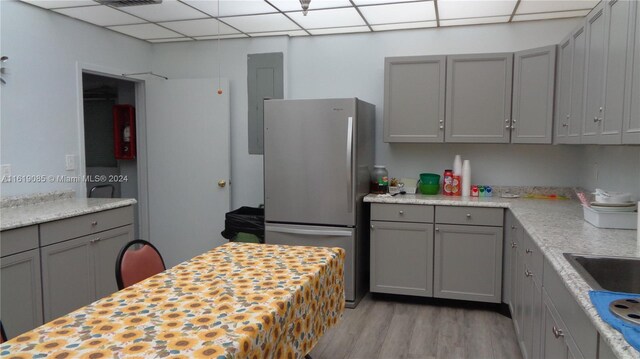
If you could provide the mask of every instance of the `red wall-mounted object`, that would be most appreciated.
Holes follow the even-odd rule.
[[[113,105],[114,150],[115,159],[124,160],[131,160],[136,158],[136,141],[135,118],[135,108],[130,105]]]

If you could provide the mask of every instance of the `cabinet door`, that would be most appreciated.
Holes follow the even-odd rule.
[[[532,356],[533,340],[533,305],[534,287],[532,278],[528,275],[529,269],[524,265],[525,271],[518,274],[522,283],[522,297],[521,334],[520,341],[524,359],[530,359],[535,358]]]
[[[512,280],[511,265],[514,260],[511,247],[512,242],[515,246],[514,237],[515,231],[510,228],[515,227],[515,218],[511,212],[512,211],[507,211],[505,217],[505,226],[503,246],[503,275],[502,298],[502,302],[508,305],[511,312],[513,312],[512,307],[511,284]]]
[[[95,285],[93,260],[90,240],[95,240],[94,236],[86,236],[40,248],[42,259],[44,313],[45,321],[50,321],[88,304],[95,300]]]
[[[624,114],[625,96],[625,89],[627,80],[626,66],[629,29],[631,13],[631,1],[613,0],[607,0],[605,4],[605,39],[606,49],[604,87],[604,108],[601,131],[598,142],[602,144],[622,144],[622,127]]]
[[[502,227],[451,225],[436,224],[435,235],[434,268],[434,297],[500,303],[501,299],[502,269],[502,247],[503,231]]]
[[[604,110],[603,97],[604,86],[603,88],[605,59],[605,26],[604,8],[601,2],[587,17],[586,26],[586,42],[587,46],[586,57],[585,86],[584,106],[585,110],[584,117],[581,142],[584,144],[596,144],[601,130],[601,124]]]
[[[511,143],[527,143],[552,144],[556,57],[556,45],[518,52],[514,54],[514,76],[512,130]]]
[[[571,69],[572,73],[571,78],[571,111],[568,124],[567,137],[567,143],[581,143],[582,128],[585,116],[584,109],[585,66],[586,58],[586,36],[585,27],[584,25],[576,29],[572,34],[572,64]]]
[[[542,358],[542,326],[544,311],[543,307],[541,279],[534,276],[532,282],[534,282],[533,290],[532,311],[532,341],[531,358]]]
[[[415,57],[397,57],[385,59],[385,89],[384,112],[384,142],[444,142],[445,76],[446,56],[417,56]]]
[[[523,291],[525,287],[525,282],[523,279],[523,274],[525,269],[523,252],[521,242],[519,242],[515,252],[516,261],[514,262],[515,269],[512,273],[514,290],[514,311],[512,319],[513,319],[517,338],[519,343],[521,342],[523,335],[523,312],[524,302]]]
[[[375,292],[423,296],[433,296],[433,224],[371,221],[371,230],[370,291]]]
[[[544,311],[542,327],[542,345],[541,350],[543,355],[540,357],[547,359],[564,359],[568,358],[568,348],[564,340],[563,333],[559,332],[563,330],[552,314],[552,303],[546,298],[544,298],[543,312]]]
[[[510,127],[513,57],[513,53],[499,53],[497,54],[457,55],[447,57],[447,78],[445,142],[492,143],[508,143],[510,139]]]
[[[569,121],[571,114],[571,89],[573,52],[572,49],[572,41],[573,37],[570,35],[558,45],[558,52],[556,82],[557,90],[556,88],[555,142],[559,144],[564,144],[569,143],[568,138]]]
[[[0,260],[1,302],[1,316],[7,336],[11,338],[35,328],[43,323],[41,285],[40,257],[38,248],[5,257]]]
[[[133,239],[133,226],[129,225],[100,233],[94,236],[91,248],[93,253],[93,257],[95,272],[95,300],[102,298],[118,291],[115,276],[115,266],[117,255],[124,246]]]
[[[630,28],[629,45],[627,65],[627,88],[626,95],[627,103],[623,126],[623,144],[640,144],[640,3],[634,0],[631,4],[632,19]]]

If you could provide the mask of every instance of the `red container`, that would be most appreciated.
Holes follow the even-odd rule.
[[[114,142],[114,158],[121,160],[131,160],[136,158],[136,142],[135,119],[135,108],[130,105],[113,105],[113,120]]]
[[[453,175],[452,178],[451,190],[452,194],[450,195],[455,196],[461,196],[461,177],[459,176]]]
[[[444,173],[443,178],[443,189],[442,193],[447,196],[451,196],[453,192],[452,191],[453,174],[452,170],[447,169]]]
[[[472,185],[471,188],[471,196],[473,197],[477,197],[479,196],[479,192],[478,187],[477,185]]]

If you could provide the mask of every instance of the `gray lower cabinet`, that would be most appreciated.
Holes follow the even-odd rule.
[[[8,337],[10,338],[43,324],[41,285],[40,256],[37,248],[0,258],[1,304],[1,317]]]
[[[543,316],[542,320],[543,324],[542,340],[543,354],[542,358],[555,359],[568,359],[568,348],[565,342],[564,337],[563,327],[560,323],[559,317],[553,305],[545,292],[543,295],[544,299]]]
[[[632,19],[630,23],[629,40],[629,46],[627,56],[627,85],[626,96],[627,104],[623,124],[622,142],[625,144],[640,144],[640,3],[634,0],[631,4],[631,11]]]
[[[585,73],[584,116],[581,143],[586,144],[597,144],[604,112],[603,102],[604,92],[603,84],[604,78],[605,56],[605,27],[604,4],[600,3],[587,17],[586,24],[586,68]]]
[[[115,279],[115,262],[120,249],[128,242],[133,239],[133,225],[125,226],[78,238],[65,241],[47,246],[41,248],[43,272],[43,292],[45,321],[49,321],[66,314],[105,296],[117,291],[117,285]]]
[[[370,290],[373,292],[399,294],[431,297],[433,293],[433,225],[425,223],[414,223],[371,221],[370,280]]]
[[[413,57],[397,57],[385,58],[384,123],[384,142],[444,142],[445,100],[445,76],[446,56],[415,56]]]
[[[492,54],[458,55],[447,56],[445,142],[506,143],[510,142],[513,59],[513,53],[497,53]]]
[[[436,224],[434,240],[434,297],[498,303],[501,301],[502,265],[502,242],[503,238],[502,227],[455,225]]]
[[[522,51],[514,53],[513,103],[511,125],[511,143],[525,143],[548,144],[552,143],[553,127],[556,57],[556,45]]]

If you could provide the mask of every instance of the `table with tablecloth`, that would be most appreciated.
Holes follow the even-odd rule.
[[[300,358],[309,352],[326,330],[337,323],[344,309],[344,250],[337,248],[307,247],[236,243],[227,243],[150,278],[14,338],[0,346],[0,355],[4,358],[136,358]]]

